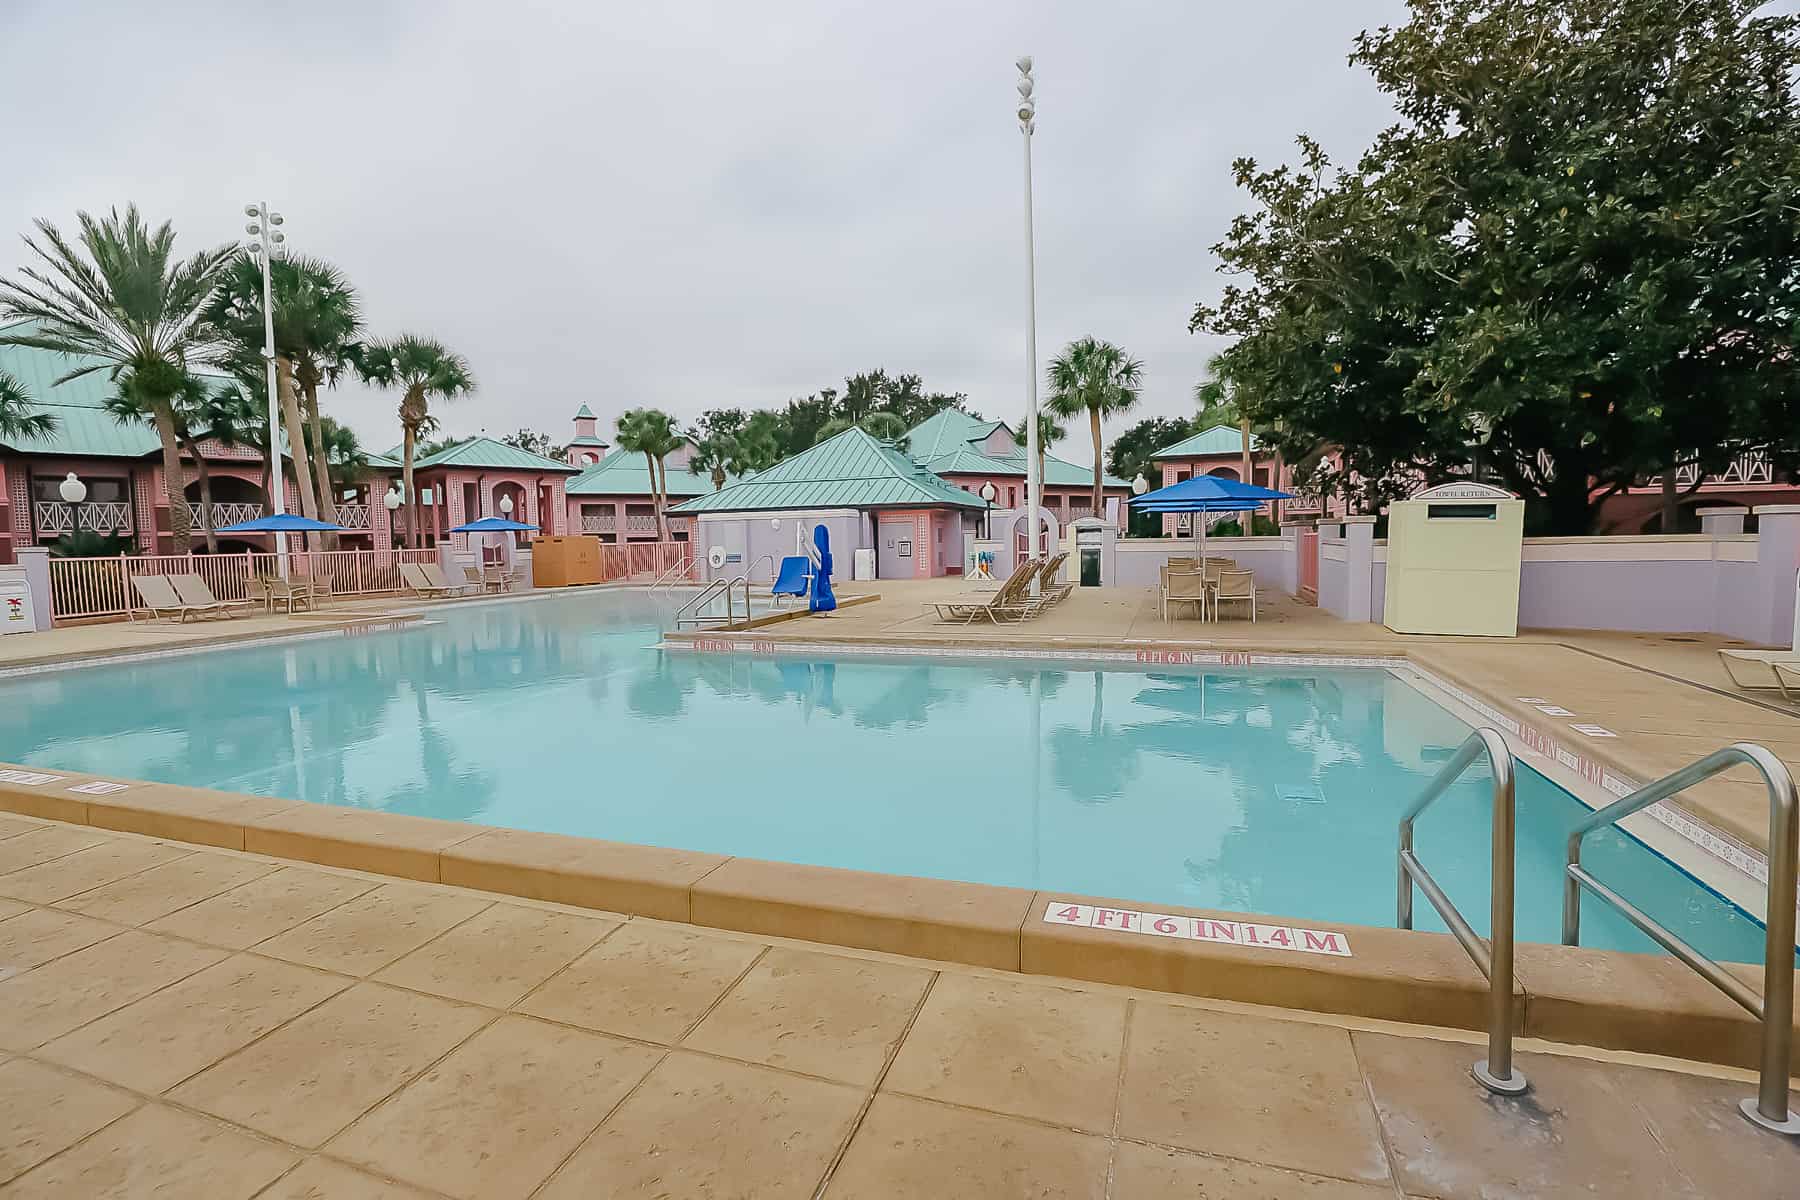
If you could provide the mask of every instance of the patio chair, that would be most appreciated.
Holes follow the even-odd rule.
[[[798,600],[806,596],[809,585],[809,560],[803,556],[790,556],[782,558],[777,578],[770,589],[778,608],[786,597]]]
[[[134,592],[155,618],[173,617],[185,622],[187,614],[196,610],[191,606],[184,604],[171,586],[167,576],[158,574],[129,575]]]
[[[422,564],[403,562],[398,565],[402,586],[417,596],[431,598],[440,597],[446,594],[448,589],[435,586],[426,576],[422,568]]]
[[[1778,690],[1788,703],[1800,703],[1800,654],[1792,650],[1759,650],[1719,649],[1717,654],[1729,681],[1736,687],[1746,690]],[[1766,676],[1755,675],[1747,680],[1739,672],[1746,664],[1766,671]]]
[[[465,583],[452,582],[446,575],[441,564],[436,562],[409,564],[418,569],[421,578],[433,589],[446,596],[464,591],[469,585]]]
[[[1221,572],[1212,586],[1213,594],[1212,598],[1215,620],[1219,615],[1219,606],[1226,602],[1248,603],[1252,622],[1257,619],[1256,593],[1253,570],[1229,570]]]
[[[171,574],[165,577],[184,610],[182,620],[190,613],[232,616],[235,604],[219,600],[200,576],[196,574]]]
[[[273,613],[278,604],[284,604],[291,615],[297,606],[312,608],[312,583],[304,577],[292,577],[285,581],[276,576],[258,575],[251,581],[255,592],[261,596],[265,611]]]
[[[468,587],[472,588],[478,593],[500,590],[502,581],[500,577],[494,575],[490,575],[481,567],[471,565],[463,568],[465,578]]]
[[[1207,584],[1203,573],[1197,571],[1169,571],[1163,604],[1163,620],[1169,620],[1169,608],[1183,604],[1192,604],[1197,607],[1199,619],[1205,620],[1207,603]]]
[[[1002,585],[992,594],[967,596],[955,600],[932,603],[940,621],[951,623],[969,624],[984,617],[993,620],[1000,619],[999,614],[1008,611],[1039,571],[1041,564],[1038,560],[1028,559],[1020,564]]]

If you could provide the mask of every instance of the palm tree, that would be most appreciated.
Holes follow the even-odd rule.
[[[331,523],[336,519],[327,468],[322,465],[325,449],[318,395],[320,383],[333,384],[349,365],[363,328],[359,304],[353,288],[338,269],[320,259],[300,258],[274,261],[270,273],[277,360],[277,390],[301,492],[303,514]],[[235,347],[239,358],[259,358],[264,342],[261,262],[245,252],[233,260],[207,317]]]
[[[100,220],[79,212],[79,249],[48,221],[35,222],[41,238],[24,240],[41,265],[23,267],[15,279],[0,279],[0,314],[33,322],[29,331],[0,335],[0,342],[94,359],[54,381],[58,384],[95,372],[128,373],[158,432],[174,552],[189,553],[190,535],[174,409],[190,361],[204,361],[219,348],[201,318],[235,250],[224,245],[181,260],[174,258],[174,231],[167,221],[152,231],[133,205],[122,216],[115,210]]]
[[[1240,481],[1249,484],[1254,484],[1252,457],[1252,430],[1250,422],[1238,400],[1236,381],[1232,378],[1229,360],[1222,354],[1214,354],[1206,363],[1206,376],[1194,385],[1194,399],[1203,416],[1225,423],[1238,424],[1241,440],[1241,462]]]
[[[364,346],[355,358],[363,381],[379,386],[402,388],[399,417],[403,432],[403,489],[407,501],[409,543],[416,549],[420,544],[419,503],[414,484],[413,466],[418,436],[436,424],[430,410],[431,400],[449,400],[473,391],[475,383],[467,361],[435,340],[414,335],[404,335],[392,341]]]
[[[200,495],[202,528],[208,553],[217,554],[218,548],[213,511],[210,469],[198,443],[209,436],[228,446],[246,441],[241,393],[236,388],[223,386],[190,373],[183,380],[173,405],[176,436],[193,463]],[[121,423],[140,421],[154,422],[154,415],[131,373],[120,375],[114,395],[105,400],[105,408]]]
[[[819,428],[814,444],[819,444],[853,426],[858,427],[879,440],[891,443],[904,452],[908,451],[907,437],[908,427],[903,419],[896,414],[878,411],[868,413],[854,421],[846,417],[833,418]]]
[[[1038,432],[1038,455],[1037,459],[1038,477],[1041,482],[1045,476],[1045,460],[1048,448],[1066,437],[1066,430],[1058,418],[1056,413],[1047,408],[1040,408],[1037,414]],[[1018,427],[1022,430],[1028,427],[1023,420]]]
[[[1112,344],[1089,336],[1070,343],[1048,368],[1048,407],[1059,416],[1072,419],[1085,411],[1089,417],[1093,448],[1092,508],[1095,513],[1103,512],[1103,464],[1102,417],[1123,414],[1138,403],[1142,382],[1143,364]]]
[[[671,415],[656,409],[631,409],[619,415],[617,440],[621,451],[644,453],[647,462],[656,506],[659,541],[668,542],[666,515],[667,499],[665,457],[682,446],[685,440]]]
[[[354,430],[326,416],[321,422],[320,441],[324,471],[333,500],[359,484],[369,470],[368,456]]]
[[[47,436],[55,430],[58,421],[52,414],[32,411],[35,401],[23,384],[6,372],[0,370],[0,439],[32,440]]]

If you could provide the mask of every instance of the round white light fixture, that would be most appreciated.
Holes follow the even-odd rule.
[[[253,204],[244,206],[244,215],[248,217],[257,217],[260,212],[259,206]]]
[[[404,502],[402,493],[397,487],[389,490],[384,497],[384,505],[388,512],[392,513],[398,510]]]
[[[998,491],[994,483],[991,480],[983,483],[978,493],[985,502],[991,504],[997,496]]]
[[[514,509],[514,503],[510,495],[503,495],[499,501],[499,511],[504,515],[510,515]]]
[[[63,501],[70,504],[79,504],[86,500],[88,488],[77,476],[74,472],[69,472],[58,488],[59,494]]]
[[[1135,495],[1143,495],[1149,488],[1149,482],[1141,472],[1134,480],[1132,484],[1132,489]]]
[[[770,520],[770,526],[772,530],[779,530],[781,527],[781,519],[777,517],[772,517]]]

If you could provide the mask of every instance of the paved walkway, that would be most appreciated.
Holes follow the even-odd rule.
[[[1466,1075],[1479,1050],[1460,1034],[1207,1002],[720,933],[5,816],[0,833],[0,1197],[418,1200],[422,1197],[1211,1197],[1325,1200],[1485,1197],[1776,1197],[1800,1178],[1800,1145],[1753,1131],[1733,1106],[1753,1089],[1744,1073],[1538,1052],[1520,1056],[1537,1090],[1520,1101],[1490,1099]]]

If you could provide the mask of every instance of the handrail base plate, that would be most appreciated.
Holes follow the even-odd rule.
[[[1757,1098],[1750,1097],[1741,1101],[1739,1105],[1740,1111],[1745,1118],[1758,1127],[1765,1130],[1794,1137],[1800,1137],[1800,1116],[1790,1110],[1786,1120],[1781,1122],[1772,1121],[1759,1111]]]
[[[1471,1074],[1484,1088],[1496,1094],[1508,1096],[1519,1096],[1529,1091],[1530,1085],[1524,1074],[1515,1068],[1509,1078],[1501,1079],[1491,1074],[1488,1069],[1488,1061],[1484,1059],[1476,1062],[1471,1069]]]

